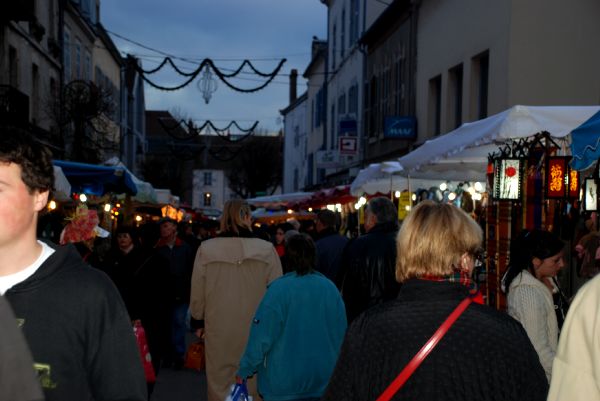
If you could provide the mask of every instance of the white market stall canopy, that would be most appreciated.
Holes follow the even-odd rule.
[[[566,152],[570,141],[569,134],[599,112],[600,106],[527,106],[517,105],[497,114],[481,120],[465,124],[446,134],[427,141],[418,148],[402,157],[386,163],[397,163],[395,170],[392,174],[411,178],[411,188],[416,188],[419,184],[412,185],[413,178],[462,181],[478,181],[485,182],[488,159],[488,155],[498,151],[501,146],[514,139],[530,137],[541,132],[548,132],[554,139],[560,139]],[[352,194],[363,192],[370,193],[377,188],[382,192],[388,192],[390,187],[390,174],[377,174],[372,171],[382,170],[378,164],[373,164],[361,171],[352,184]],[[403,185],[401,179],[394,176],[392,180],[398,180],[399,186]]]
[[[437,163],[446,158],[451,167],[445,169],[450,171],[452,166],[460,166],[461,152],[471,149],[471,157],[480,157],[479,163],[484,159],[487,164],[488,145],[495,145],[496,150],[509,140],[530,137],[538,133],[547,132],[554,138],[559,139],[564,138],[600,110],[600,106],[525,106],[517,105],[497,114],[484,119],[462,125],[458,128],[442,136],[427,141],[415,150],[397,160],[402,166],[407,174],[412,176],[413,172],[426,169],[428,165]],[[457,163],[451,163],[454,158]]]
[[[275,208],[288,205],[290,203],[299,203],[307,200],[311,198],[314,192],[294,192],[292,193],[288,193],[278,194],[267,196],[263,196],[252,198],[247,199],[248,204],[256,207],[271,208]]]
[[[146,203],[159,203],[157,199],[157,195],[152,185],[148,182],[142,180],[137,177],[127,168],[123,162],[116,157],[114,157],[102,163],[107,166],[118,167],[122,168],[130,175],[132,180],[137,188],[137,192],[133,198],[135,200],[139,202]]]
[[[53,165],[54,173],[54,186],[53,195],[56,200],[64,202],[70,200],[71,194],[71,185],[63,172],[61,167]]]

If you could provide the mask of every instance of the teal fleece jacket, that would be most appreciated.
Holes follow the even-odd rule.
[[[315,397],[320,397],[323,393],[336,363],[347,325],[344,305],[338,290],[332,282],[320,273],[314,272],[300,277],[294,272],[285,275],[272,282],[258,308],[253,321],[248,342],[240,363],[238,375],[244,379],[258,372],[258,389],[265,401],[281,401]]]

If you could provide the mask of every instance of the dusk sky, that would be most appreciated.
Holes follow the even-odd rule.
[[[129,53],[141,58],[144,70],[154,68],[164,59],[163,55],[141,47],[120,38],[116,34],[149,47],[177,57],[197,60],[197,64],[175,59],[177,66],[186,71],[194,71],[204,58],[211,58],[220,69],[236,70],[244,59],[249,59],[260,72],[271,73],[283,58],[288,59],[273,82],[260,91],[248,94],[235,91],[229,88],[215,76],[218,86],[209,103],[205,103],[197,84],[199,78],[183,89],[173,92],[158,91],[146,84],[145,89],[147,110],[167,110],[186,118],[191,118],[201,124],[207,120],[213,121],[217,127],[224,127],[234,119],[243,127],[248,127],[258,119],[260,128],[275,131],[282,127],[279,111],[289,104],[289,71],[295,67],[299,73],[298,96],[306,90],[306,82],[301,76],[310,61],[311,43],[313,36],[326,39],[327,7],[318,0],[251,0],[101,0],[101,21],[123,55]],[[175,86],[186,79],[167,67],[160,73],[148,76],[154,81],[164,86]],[[232,83],[238,87],[251,88],[260,85],[266,79],[256,75],[246,67],[241,79],[231,79]]]
[[[292,68],[298,69],[298,96],[306,90],[306,82],[301,75],[309,64],[312,37],[325,38],[327,19],[327,7],[318,0],[167,0],[102,0],[100,14],[103,25],[110,33],[122,55],[129,53],[141,58],[144,70],[154,68],[164,59],[163,55],[141,47],[120,38],[116,34],[149,47],[181,58],[197,60],[197,64],[175,59],[177,66],[186,71],[193,71],[204,58],[211,58],[220,69],[237,69],[244,59],[249,59],[259,71],[271,73],[283,58],[288,59],[273,82],[260,91],[248,94],[231,90],[215,76],[218,86],[209,103],[205,103],[197,84],[198,79],[183,89],[173,92],[159,91],[145,84],[146,110],[168,110],[186,118],[191,118],[201,124],[207,120],[213,121],[217,127],[224,127],[233,119],[243,127],[248,127],[255,121],[259,120],[259,127],[273,131],[283,127],[279,111],[289,104],[289,73]],[[154,81],[164,86],[172,86],[186,81],[169,67],[160,73],[148,76]],[[241,74],[242,79],[232,79],[232,83],[239,87],[250,88],[260,85],[264,80],[245,67],[246,74]]]

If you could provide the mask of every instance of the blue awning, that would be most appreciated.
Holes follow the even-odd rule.
[[[53,160],[54,165],[60,167],[71,185],[73,192],[91,194],[101,196],[110,192],[119,194],[126,193],[133,195],[137,194],[137,188],[132,178],[131,174],[127,172],[125,168],[119,167],[106,166],[67,161]]]
[[[571,148],[572,156],[571,167],[577,170],[584,170],[588,168],[600,158],[600,148],[599,144],[600,140],[600,111],[599,111],[578,127],[571,132]]]

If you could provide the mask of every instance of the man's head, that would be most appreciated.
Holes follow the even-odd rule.
[[[20,168],[20,174],[22,182],[26,185],[30,193],[36,190],[43,192],[52,190],[54,185],[54,171],[52,161],[52,155],[49,149],[37,141],[26,131],[17,128],[9,127],[1,128],[0,141],[0,164],[14,164]]]
[[[41,144],[34,140],[29,133],[15,128],[1,128],[0,133],[0,248],[7,246],[17,245],[24,249],[35,245],[37,218],[38,212],[45,207],[54,182],[54,173],[51,152]]]
[[[333,211],[326,209],[322,209],[317,213],[316,228],[317,232],[320,232],[328,228],[334,228],[336,223],[336,215]]]
[[[177,224],[176,220],[166,217],[159,221],[160,234],[160,238],[171,241],[175,240],[177,233]]]
[[[371,199],[368,203],[365,209],[365,224],[364,222],[365,231],[368,232],[377,224],[390,223],[396,223],[398,218],[397,211],[395,206],[392,201],[385,197],[377,197]]]

